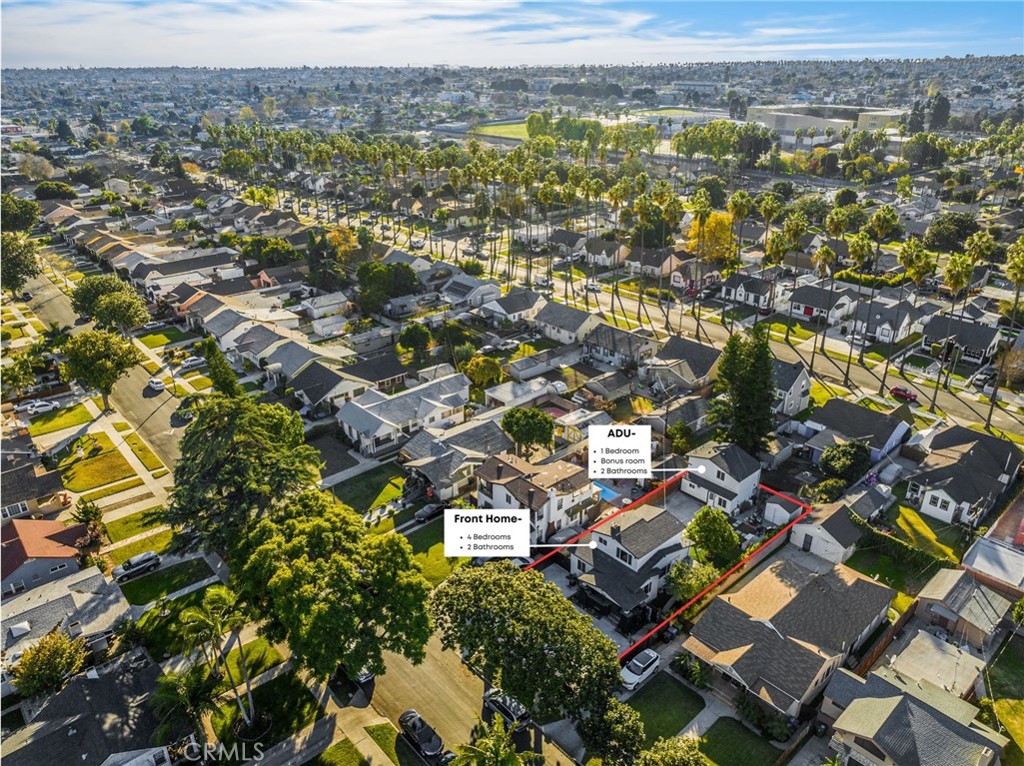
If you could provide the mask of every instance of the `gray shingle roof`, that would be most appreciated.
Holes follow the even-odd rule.
[[[706,459],[724,471],[735,480],[739,481],[746,478],[760,470],[760,462],[736,444],[711,441],[690,451],[687,457]]]
[[[920,591],[919,598],[937,601],[968,623],[987,633],[992,633],[1008,612],[1011,605],[1010,601],[974,580],[972,576],[963,570],[953,569],[943,569],[938,571]]]
[[[842,399],[834,398],[828,401],[813,414],[811,419],[829,429],[850,439],[863,441],[871,447],[877,449],[883,448],[893,433],[903,422],[898,416],[882,413]]]
[[[660,361],[667,362],[684,361],[695,378],[703,378],[708,374],[721,355],[721,351],[708,344],[703,344],[693,340],[679,336],[672,336],[656,354],[655,359]]]
[[[553,301],[549,301],[536,315],[535,322],[572,332],[577,332],[593,314]]]
[[[619,517],[601,530],[602,534],[615,536],[614,530],[618,527],[619,532],[618,537],[619,543],[637,558],[643,558],[669,540],[680,537],[685,529],[684,523],[664,509],[644,504]]]

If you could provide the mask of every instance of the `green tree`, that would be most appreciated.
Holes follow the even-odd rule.
[[[430,594],[429,607],[444,648],[457,648],[483,669],[485,677],[499,679],[505,692],[546,716],[568,716],[579,722],[587,711],[598,712],[603,709],[609,694],[621,684],[616,645],[595,627],[592,619],[578,611],[554,584],[535,571],[522,571],[507,561],[492,561],[481,567],[460,567]]]
[[[213,388],[228,397],[234,397],[241,396],[244,392],[236,374],[225,356],[218,346],[215,338],[211,336],[203,339],[203,350],[208,370],[208,376],[213,384]]]
[[[685,537],[693,542],[699,551],[700,559],[723,566],[733,563],[739,551],[740,539],[722,509],[705,506],[700,509],[685,529]]]
[[[689,736],[667,738],[660,738],[647,750],[641,753],[636,766],[712,766],[711,761],[699,750],[699,739]]]
[[[298,251],[284,239],[259,236],[252,236],[245,239],[241,249],[243,257],[255,259],[263,266],[281,266],[300,258]]]
[[[471,358],[464,368],[464,372],[474,385],[480,388],[486,388],[500,383],[503,373],[500,363],[492,357],[478,355]]]
[[[1011,615],[1013,622],[1018,624],[1024,623],[1024,598],[1021,598],[1013,605]]]
[[[1014,287],[1014,297],[1011,309],[1011,328],[1016,322],[1022,287],[1024,287],[1024,236],[1021,236],[1007,248],[1006,264],[1004,269],[1006,277]],[[990,401],[986,419],[986,428],[990,428],[991,420],[998,397],[999,385],[1004,379],[1008,355],[1008,350],[1001,355],[999,369],[993,384],[994,388]]]
[[[636,709],[614,697],[609,696],[604,707],[578,723],[577,730],[589,753],[600,758],[602,763],[608,766],[631,766],[637,762],[645,740],[645,728],[640,714]]]
[[[132,329],[141,325],[150,319],[150,315],[145,303],[138,294],[130,290],[123,290],[101,295],[95,303],[93,312],[98,326],[117,329],[124,336],[128,336]]]
[[[528,757],[519,753],[509,731],[506,730],[503,719],[499,716],[494,716],[492,722],[484,727],[484,732],[471,743],[456,745],[456,758],[452,761],[453,766],[525,766]]]
[[[10,355],[10,361],[3,369],[3,374],[0,378],[5,396],[18,395],[36,381],[36,375],[34,369],[35,357],[33,353],[23,351]]]
[[[943,281],[951,297],[952,306],[947,315],[945,338],[940,355],[940,371],[934,389],[929,411],[934,412],[939,388],[941,387],[942,368],[947,365],[950,372],[955,364],[956,352],[956,343],[952,336],[952,321],[958,297],[969,283],[973,270],[973,266],[969,258],[964,253],[954,253],[949,258],[943,272]]]
[[[683,455],[690,451],[695,445],[696,436],[691,428],[684,421],[679,421],[666,429],[666,435],[671,442],[673,452],[678,455]]]
[[[39,204],[31,200],[24,200],[4,192],[0,197],[0,228],[5,232],[11,232],[28,231],[38,222],[41,211]]]
[[[842,479],[849,484],[863,476],[871,466],[871,449],[860,442],[848,442],[830,446],[824,449],[819,459],[819,467],[830,476]]]
[[[5,230],[0,235],[0,249],[2,253],[0,260],[0,280],[5,288],[13,295],[19,293],[29,279],[39,274],[40,270],[36,255],[36,246],[35,242],[20,234]]]
[[[424,363],[427,359],[427,353],[431,340],[431,335],[429,330],[424,325],[414,322],[407,325],[402,331],[398,339],[398,343],[404,348],[412,351],[414,359],[418,363]]]
[[[684,561],[677,561],[669,572],[668,585],[670,591],[679,602],[687,602],[717,580],[721,575],[721,571],[712,564]]]
[[[83,667],[87,654],[85,642],[82,638],[71,639],[63,630],[55,629],[42,637],[35,645],[24,651],[18,663],[12,670],[14,682],[18,692],[23,698],[29,698],[45,693],[57,692]]]
[[[201,547],[210,550],[230,549],[253,522],[268,513],[273,503],[295,492],[315,485],[319,480],[320,457],[316,449],[305,443],[301,418],[281,405],[259,403],[248,397],[228,397],[215,393],[205,397],[194,407],[195,417],[180,442],[181,456],[174,468],[174,486],[164,513],[165,522],[178,529],[188,527],[198,533]]]
[[[274,641],[286,640],[296,659],[319,678],[329,677],[342,665],[350,677],[364,669],[379,673],[384,671],[383,652],[399,653],[417,664],[424,658],[424,648],[432,632],[425,604],[431,588],[413,557],[413,549],[403,535],[370,533],[361,517],[329,494],[311,488],[282,501],[245,536],[240,548],[238,580],[244,595],[268,621],[263,630]]]
[[[77,199],[77,194],[71,186],[64,182],[48,181],[44,181],[35,186],[35,198],[38,200],[49,200],[53,199],[68,200],[72,200]]]
[[[504,414],[501,421],[501,428],[512,440],[516,444],[517,452],[529,451],[536,446],[550,444],[554,429],[554,419],[547,413],[539,409],[514,407]]]
[[[847,482],[842,479],[836,478],[830,478],[822,481],[814,487],[814,498],[816,502],[827,503],[833,502],[839,499],[844,493],[847,487]]]
[[[72,293],[71,298],[72,307],[80,316],[94,316],[97,304],[101,297],[115,293],[128,293],[137,295],[131,285],[115,275],[107,274],[108,275],[89,276],[79,281]]]
[[[84,386],[100,391],[105,411],[109,409],[109,396],[116,382],[132,368],[145,360],[144,354],[129,341],[116,334],[100,330],[93,330],[74,335],[66,343],[64,349],[66,361],[62,367],[62,377],[67,380],[74,379]]]
[[[752,455],[757,455],[764,447],[774,425],[773,409],[775,396],[774,383],[774,360],[768,344],[767,324],[754,326],[745,337],[738,333],[730,336],[720,357],[716,390],[724,395],[712,404],[711,417],[728,435],[729,439]]]
[[[251,175],[254,168],[254,161],[252,156],[246,151],[239,149],[231,149],[224,153],[221,161],[220,172],[237,181],[247,178]]]
[[[154,743],[168,744],[187,734],[195,734],[200,744],[207,742],[203,717],[217,710],[215,686],[218,680],[209,674],[201,663],[193,663],[181,672],[168,672],[158,677],[157,686],[152,699],[153,710],[160,724],[154,733]]]

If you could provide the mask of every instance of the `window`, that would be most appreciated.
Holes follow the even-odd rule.
[[[63,570],[67,568],[67,563],[65,562],[50,568],[50,573],[55,573],[59,571]]]
[[[715,500],[717,505],[721,508],[723,508],[723,509],[727,507],[727,502],[725,499],[721,498],[716,498]]]
[[[949,501],[947,500],[942,500],[939,505],[940,509],[944,511],[949,509]]]
[[[719,481],[724,481],[726,476],[723,470],[717,470],[716,475],[716,479]]]
[[[618,548],[616,554],[617,558],[622,561],[628,565],[631,565],[633,560],[633,556],[622,548]]]
[[[933,506],[937,506],[939,503],[937,496],[933,495],[932,495],[929,500],[929,504]]]
[[[599,544],[603,546],[607,546],[607,540],[603,536],[599,536],[598,539]]]
[[[4,518],[10,518],[21,515],[28,512],[28,505],[24,500],[4,507],[0,510],[0,514]]]

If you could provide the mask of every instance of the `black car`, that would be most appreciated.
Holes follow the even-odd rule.
[[[497,688],[493,688],[484,693],[484,705],[501,717],[505,721],[507,731],[520,731],[529,725],[531,721],[529,713],[523,705]]]
[[[434,758],[443,752],[444,747],[442,740],[436,733],[414,709],[406,710],[400,717],[399,722],[402,733],[406,736],[412,746],[423,756],[427,758]]]
[[[419,522],[424,523],[442,515],[445,509],[445,505],[441,503],[432,503],[424,506],[414,513],[414,519]]]
[[[30,301],[33,297],[31,293],[27,291],[26,291],[21,294],[21,300],[24,301]]]

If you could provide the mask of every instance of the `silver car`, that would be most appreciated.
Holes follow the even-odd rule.
[[[129,581],[157,569],[161,562],[161,558],[155,551],[148,551],[130,558],[113,570],[112,577],[116,582],[121,583]]]

